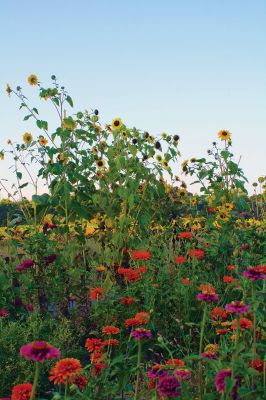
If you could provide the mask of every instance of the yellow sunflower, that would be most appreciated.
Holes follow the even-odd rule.
[[[183,189],[179,189],[177,193],[180,198],[187,196],[188,193],[187,190]]]
[[[106,163],[105,160],[101,159],[98,159],[96,162],[97,167],[100,169],[104,167]]]
[[[163,159],[162,161],[162,165],[164,168],[168,168],[169,166],[167,160]]]
[[[40,136],[38,141],[41,146],[44,146],[48,144],[48,141],[45,137],[41,136]]]
[[[162,156],[158,154],[157,156],[156,154],[156,160],[159,162],[163,161],[162,160]]]
[[[112,125],[113,129],[119,129],[121,128],[123,124],[121,119],[120,118],[116,118],[112,121]]]
[[[218,137],[222,140],[229,140],[232,134],[227,130],[220,130],[218,133]]]
[[[32,86],[37,86],[38,84],[38,79],[37,75],[33,74],[31,74],[28,78],[28,83]]]
[[[33,141],[33,137],[31,133],[27,132],[25,132],[23,136],[23,140],[25,144],[29,144]]]
[[[4,160],[4,153],[2,150],[0,153],[0,160]]]

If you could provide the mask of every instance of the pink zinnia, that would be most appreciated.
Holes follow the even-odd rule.
[[[34,261],[32,260],[26,259],[28,260],[23,260],[21,264],[17,267],[14,269],[18,272],[28,269],[32,268],[34,265]]]
[[[179,369],[174,371],[174,375],[179,379],[184,380],[189,379],[191,376],[191,372],[189,370],[185,369]]]
[[[253,281],[262,280],[265,278],[265,274],[263,273],[259,267],[249,267],[243,272],[243,276],[244,276]]]
[[[5,309],[0,309],[0,318],[2,318],[6,317],[10,314],[9,310]]]
[[[214,293],[214,294],[205,293],[201,293],[197,295],[197,300],[200,301],[204,301],[208,303],[215,302],[217,302],[219,299],[218,295]]]
[[[134,339],[138,341],[143,339],[146,338],[150,339],[152,338],[152,334],[151,331],[144,328],[137,328],[137,329],[132,331],[131,334],[131,335]]]
[[[59,350],[48,343],[44,341],[38,341],[31,343],[21,347],[20,352],[20,354],[26,357],[27,359],[42,363],[46,360],[49,359],[59,358],[60,356],[60,352]]]
[[[234,313],[240,315],[245,312],[249,311],[250,307],[246,305],[242,302],[238,301],[234,301],[229,304],[226,304],[225,309],[226,311],[230,313]]]
[[[232,370],[230,369],[221,369],[217,374],[215,378],[215,383],[216,389],[218,393],[222,393],[225,391],[226,387],[225,378],[231,378],[232,374]]]
[[[177,378],[173,376],[168,375],[161,378],[159,381],[157,389],[160,396],[165,396],[170,398],[179,396],[181,395],[180,384]]]

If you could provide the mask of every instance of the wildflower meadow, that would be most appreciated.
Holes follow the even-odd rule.
[[[44,85],[35,74],[28,76],[28,84],[38,91],[40,104],[50,105],[57,119],[57,127],[52,129],[39,108],[26,96],[27,88],[7,86],[7,94],[20,110],[24,123],[18,141],[11,137],[0,151],[0,160],[10,159],[14,178],[12,186],[0,175],[1,195],[10,206],[0,227],[0,395],[2,400],[215,400],[264,400],[266,383],[265,332],[265,198],[266,178],[261,176],[253,185],[254,193],[248,193],[246,177],[233,153],[234,134],[227,130],[217,130],[210,139],[205,155],[199,154],[182,162],[179,146],[182,136],[175,133],[163,133],[157,137],[136,127],[127,127],[120,117],[104,124],[99,109],[75,110],[74,102],[67,90],[53,74],[48,86]],[[29,122],[35,129],[26,129]],[[177,166],[183,172],[177,176]]]

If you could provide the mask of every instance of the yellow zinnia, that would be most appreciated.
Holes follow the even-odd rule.
[[[28,82],[31,86],[35,86],[38,85],[38,79],[37,75],[33,74],[31,74],[28,78]]]
[[[220,130],[218,133],[218,137],[222,140],[229,140],[232,134],[227,130]]]
[[[25,132],[23,136],[23,140],[25,144],[29,144],[33,141],[33,137],[31,133],[27,132]]]

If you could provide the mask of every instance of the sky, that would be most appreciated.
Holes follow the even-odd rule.
[[[162,133],[177,134],[181,137],[180,148],[182,155],[181,161],[188,158],[204,156],[221,128],[232,131],[233,147],[237,161],[241,155],[241,165],[251,183],[265,173],[266,99],[266,0],[163,0],[136,0],[132,1],[110,0],[48,0],[44,1],[28,0],[0,0],[0,149],[6,146],[6,140],[20,141],[25,130],[37,135],[38,131],[30,121],[23,121],[24,114],[18,110],[18,103],[14,97],[8,98],[5,91],[7,81],[14,87],[20,85],[36,107],[40,104],[36,89],[27,85],[28,74],[35,73],[43,84],[49,84],[50,75],[55,74],[74,99],[75,111],[93,108],[99,109],[102,122],[109,122],[115,117],[120,117],[127,126],[146,130],[155,135]],[[0,165],[0,178],[15,179],[10,169],[11,160],[8,156]],[[56,117],[52,110],[45,106],[42,118],[54,122]],[[180,174],[180,166],[176,166],[176,173]]]

